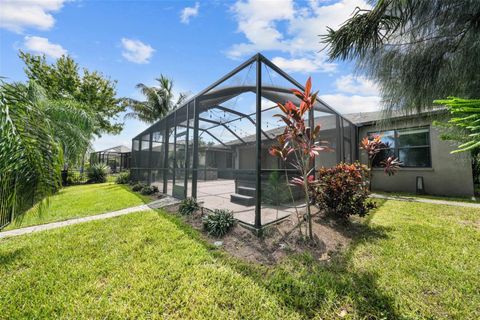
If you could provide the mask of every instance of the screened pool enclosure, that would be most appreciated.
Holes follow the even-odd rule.
[[[257,229],[289,216],[297,209],[301,211],[304,207],[302,192],[296,187],[289,184],[288,180],[296,175],[296,170],[268,153],[268,149],[278,135],[284,131],[284,125],[274,115],[278,113],[277,102],[284,103],[289,100],[298,105],[299,101],[291,92],[291,88],[304,88],[300,84],[260,54],[257,54],[137,136],[132,141],[131,173],[135,180],[158,186],[162,192],[178,198],[195,197],[208,209],[231,209],[238,221]],[[321,124],[320,140],[328,142],[332,151],[323,153],[315,160],[315,167],[331,166],[341,161],[349,162],[356,159],[356,127],[337,113],[323,101],[317,100],[308,117],[309,125]],[[313,83],[315,88],[321,84]]]

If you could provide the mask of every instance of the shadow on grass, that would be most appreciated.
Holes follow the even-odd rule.
[[[9,264],[13,264],[16,259],[23,257],[21,256],[25,254],[25,248],[21,248],[10,251],[0,253],[0,266],[7,268]]]
[[[387,200],[383,199],[377,199],[375,200],[377,207],[371,210],[364,218],[356,217],[352,217],[347,221],[341,221],[330,216],[318,216],[315,218],[315,222],[333,229],[349,239],[353,240],[353,247],[361,241],[374,241],[378,239],[387,239],[389,228],[380,228],[378,227],[372,228],[370,224],[371,220],[378,209],[384,205]]]
[[[142,204],[147,204],[153,201],[155,200],[151,197],[144,195],[142,195],[136,192],[132,191],[130,187],[127,185],[114,184],[116,185],[113,185],[121,188],[130,193],[134,195],[144,203]]]
[[[336,253],[329,262],[320,262],[310,254],[292,255],[277,265],[267,266],[243,262],[216,248],[208,243],[199,232],[183,222],[181,218],[170,214],[160,212],[159,214],[172,222],[190,238],[200,243],[208,249],[213,257],[220,260],[244,276],[249,278],[272,294],[281,303],[287,308],[300,314],[305,318],[319,317],[336,319],[346,315],[351,315],[355,318],[374,319],[400,319],[395,310],[395,301],[378,287],[378,273],[354,270],[352,261],[356,248],[363,243],[387,238],[389,229],[378,226],[371,226],[368,218],[361,224],[355,224],[352,230],[347,231],[352,237],[352,243],[348,251]]]

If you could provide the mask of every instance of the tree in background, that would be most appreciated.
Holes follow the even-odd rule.
[[[116,82],[105,77],[100,73],[96,71],[91,72],[84,67],[81,73],[78,65],[71,57],[63,55],[52,64],[47,63],[45,55],[41,56],[34,55],[20,51],[19,55],[25,64],[25,72],[29,80],[33,81],[43,88],[47,99],[51,101],[55,101],[66,99],[77,104],[76,106],[96,117],[94,134],[99,135],[104,133],[117,134],[122,130],[123,124],[114,122],[119,113],[125,110],[124,106],[121,103],[121,99],[116,99]]]
[[[54,193],[60,186],[60,171],[65,164],[77,161],[85,152],[95,128],[95,119],[80,105],[76,101],[63,98],[52,100],[48,99],[44,90],[32,80],[27,85],[16,83],[11,84],[1,83],[0,90],[0,228],[32,207],[41,208],[42,199]]]
[[[353,16],[349,19],[337,30],[329,28],[323,40],[328,46],[328,52],[331,59],[356,60],[357,70],[365,73],[379,84],[386,110],[400,109],[406,111],[416,111],[431,108],[433,100],[450,96],[456,96],[466,98],[479,98],[480,92],[480,0],[432,0],[426,1],[378,0],[372,9],[355,9]]]
[[[144,96],[146,100],[144,101],[140,101],[128,98],[123,99],[123,105],[130,108],[132,111],[126,114],[124,118],[134,118],[150,124],[155,122],[164,117],[168,112],[177,108],[183,104],[187,97],[187,93],[180,93],[176,100],[173,90],[173,81],[165,76],[160,74],[160,78],[154,79],[159,83],[159,87],[153,86],[150,87],[142,83],[137,84],[136,87]]]

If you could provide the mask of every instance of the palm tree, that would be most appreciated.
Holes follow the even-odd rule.
[[[87,149],[94,130],[94,116],[87,113],[73,101],[66,98],[54,101],[46,99],[42,88],[30,81],[27,85],[16,83],[11,84],[5,83],[0,83],[0,224],[0,229],[32,207],[42,209],[43,199],[54,193],[60,186],[60,170],[67,165],[75,163]]]
[[[124,118],[134,118],[147,123],[153,123],[165,116],[168,112],[177,108],[187,99],[187,93],[180,93],[177,100],[175,100],[173,89],[173,81],[165,76],[160,74],[160,78],[155,79],[159,84],[158,88],[154,86],[150,87],[142,83],[137,84],[135,88],[139,89],[146,99],[144,102],[129,98],[124,98],[124,104],[128,107],[133,111],[126,114]]]

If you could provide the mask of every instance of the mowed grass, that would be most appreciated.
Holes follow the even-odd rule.
[[[373,193],[385,196],[399,197],[402,198],[402,197],[418,199],[439,200],[444,201],[442,200],[448,201],[459,202],[476,203],[480,203],[480,199],[478,197],[474,198],[465,196],[466,197],[452,197],[432,195],[419,195],[414,193],[402,192],[386,192],[376,191]]]
[[[8,226],[5,230],[13,229],[74,218],[104,213],[143,204],[148,202],[148,198],[132,192],[127,186],[110,183],[104,183],[100,184],[94,184],[74,186],[62,188],[58,193],[50,197],[45,208],[39,212],[31,210]]]
[[[82,319],[128,318],[187,319],[293,319],[299,317],[294,311],[288,310],[265,289],[241,274],[225,262],[211,254],[210,249],[186,232],[162,213],[150,211],[50,231],[0,242],[0,316],[6,319],[44,319],[59,318]]]
[[[355,235],[352,246],[341,254],[334,255],[329,262],[320,263],[307,254],[291,256],[277,266],[262,266],[242,262],[206,244],[198,233],[175,217],[162,212],[144,212],[0,241],[0,314],[6,318],[157,318],[182,319],[400,319],[480,319],[480,211],[476,209],[418,203],[379,200],[380,207],[366,219],[351,226]]]
[[[476,209],[388,200],[379,202],[380,207],[357,228],[359,232],[349,250],[343,254],[333,257],[329,264],[322,265],[307,255],[296,257],[268,271],[268,277],[257,271],[256,278],[290,306],[308,318],[336,319],[340,317],[347,319],[480,319],[480,210]]]

